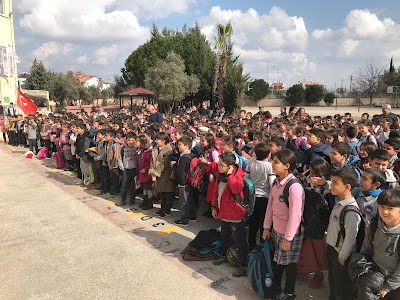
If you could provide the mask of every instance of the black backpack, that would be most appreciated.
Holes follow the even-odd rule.
[[[200,254],[205,255],[218,252],[221,249],[222,245],[221,231],[218,229],[210,229],[206,230],[201,230],[196,236],[189,244],[189,249]]]
[[[255,200],[256,200],[255,193],[255,188],[253,183],[249,178],[245,177],[243,178],[244,182],[244,186],[243,189],[244,199],[243,199],[237,194],[233,194],[234,199],[246,210],[246,216],[249,217],[254,212]]]
[[[337,238],[336,245],[334,246],[338,247],[340,242],[341,237],[345,238],[346,233],[345,232],[344,222],[345,216],[348,212],[354,212],[360,216],[361,220],[358,230],[356,238],[356,252],[360,252],[365,236],[365,227],[366,222],[364,217],[358,207],[353,205],[346,205],[341,212],[339,219],[340,230]]]
[[[323,239],[327,227],[329,223],[329,218],[330,214],[328,202],[326,200],[322,195],[311,189],[305,188],[305,201],[302,219],[302,223],[305,229],[304,234],[314,239]],[[280,199],[284,201],[287,207],[289,207],[289,189],[292,184],[301,182],[297,179],[293,178],[287,182],[284,188],[283,193]]]

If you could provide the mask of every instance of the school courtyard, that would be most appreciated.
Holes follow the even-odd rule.
[[[8,146],[0,142],[1,177],[0,186],[0,224],[2,231],[0,238],[0,279],[2,283],[0,299],[8,300],[119,299],[189,299],[193,300],[218,299],[259,299],[252,290],[246,277],[235,278],[230,275],[235,269],[228,265],[214,266],[211,262],[183,261],[180,253],[201,229],[218,227],[218,221],[200,216],[206,208],[200,207],[198,221],[183,229],[172,224],[179,213],[175,208],[171,216],[161,220],[153,215],[156,210],[142,211],[138,206],[121,208],[114,204],[120,200],[118,196],[113,199],[97,196],[97,190],[84,190],[71,182],[75,179],[72,173],[54,169],[50,160],[27,159],[23,155],[26,149]],[[328,298],[327,278],[319,290],[308,289],[309,276],[299,276],[296,291],[299,300]]]

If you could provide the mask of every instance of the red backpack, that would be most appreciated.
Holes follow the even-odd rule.
[[[205,193],[207,189],[207,184],[205,183],[206,173],[207,164],[203,163],[201,163],[197,157],[194,157],[191,161],[190,166],[189,173],[187,177],[187,180],[190,185],[194,188],[198,189],[201,193]]]

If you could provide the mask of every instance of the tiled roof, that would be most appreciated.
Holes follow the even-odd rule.
[[[75,77],[82,83],[84,83],[91,79],[95,78],[97,76],[82,74],[77,74]]]

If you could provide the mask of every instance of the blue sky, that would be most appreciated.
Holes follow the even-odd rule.
[[[50,7],[47,0],[14,0],[14,17],[17,52],[21,58],[20,71],[28,71],[34,57],[43,61],[47,68],[62,72],[69,70],[78,71],[99,76],[110,81],[117,75],[125,60],[132,51],[147,40],[153,21],[158,27],[181,28],[185,23],[190,26],[198,22],[207,38],[211,41],[216,24],[231,21],[234,29],[235,53],[240,55],[246,71],[254,78],[268,78],[268,82],[280,81],[289,86],[303,79],[318,81],[330,88],[343,80],[345,86],[349,84],[350,76],[356,74],[358,69],[369,62],[383,67],[387,66],[392,55],[396,66],[400,64],[400,1],[390,0],[369,1],[371,0],[333,1],[310,0],[254,1],[160,0],[150,2],[146,0],[89,0],[85,1],[71,0],[53,0]]]

